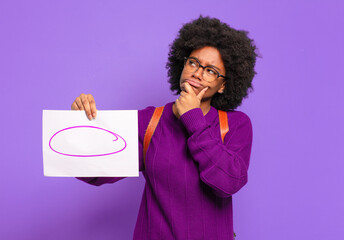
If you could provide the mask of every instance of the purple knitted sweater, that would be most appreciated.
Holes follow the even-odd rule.
[[[252,127],[250,119],[245,113],[238,111],[228,111],[229,130],[223,143],[221,139],[218,114],[216,109],[212,107],[208,113],[204,116],[200,108],[193,109],[183,114],[179,120],[172,112],[173,101],[165,105],[164,111],[148,148],[146,159],[146,168],[143,164],[143,138],[150,119],[154,111],[155,107],[149,107],[138,111],[139,129],[139,167],[145,177],[146,181],[133,238],[135,240],[168,240],[173,239],[184,240],[188,239],[221,240],[233,240],[233,228],[232,195],[241,189],[247,182],[247,175],[252,143]],[[90,184],[97,185],[115,182],[123,178],[117,177],[100,177],[98,178],[77,178]]]

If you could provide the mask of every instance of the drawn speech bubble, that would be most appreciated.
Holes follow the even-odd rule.
[[[59,154],[67,156],[78,157],[96,157],[110,155],[118,153],[122,151],[126,148],[127,144],[124,138],[117,134],[108,130],[99,127],[91,126],[72,126],[58,131],[50,138],[49,142],[49,146],[51,150]]]

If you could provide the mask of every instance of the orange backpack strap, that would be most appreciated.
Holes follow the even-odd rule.
[[[155,108],[155,109],[151,119],[149,123],[144,137],[143,146],[143,153],[144,167],[146,166],[145,161],[147,151],[152,137],[160,119],[164,108],[164,106],[162,106]]]
[[[228,119],[227,112],[220,110],[218,110],[219,118],[220,127],[221,135],[222,142],[224,143],[224,139],[226,134],[229,130],[228,123]]]

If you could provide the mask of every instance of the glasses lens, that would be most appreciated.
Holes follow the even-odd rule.
[[[184,66],[185,71],[192,73],[196,72],[199,69],[200,65],[200,64],[196,59],[192,58],[186,58]],[[218,73],[214,68],[210,67],[204,67],[203,74],[203,79],[206,81],[210,82],[216,80],[217,76],[218,78]]]
[[[185,70],[189,72],[193,72],[192,73],[197,71],[199,67],[199,66],[198,62],[194,59],[190,58],[187,58],[185,64]]]
[[[217,78],[218,74],[218,73],[214,68],[210,67],[206,67],[204,70],[203,74],[204,80],[208,81],[211,82],[209,81],[213,81]]]

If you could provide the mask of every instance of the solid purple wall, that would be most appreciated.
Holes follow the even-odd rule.
[[[85,239],[131,239],[144,185],[144,177],[124,179],[115,184],[94,187],[72,178],[49,178],[43,176],[42,145],[42,109],[70,109],[70,105],[80,93],[92,93],[96,100],[98,109],[141,109],[150,105],[159,106],[178,98],[170,93],[165,66],[169,45],[173,40],[182,24],[196,18],[201,14],[216,17],[238,29],[248,30],[255,41],[262,57],[257,60],[256,70],[258,74],[254,79],[254,90],[238,109],[249,115],[252,120],[254,135],[248,184],[233,197],[234,207],[234,227],[239,240],[344,239],[343,146],[343,79],[339,77],[343,67],[343,31],[342,2],[338,1],[206,1],[41,1],[21,1],[0,1],[0,77],[1,129],[0,142],[2,157],[1,162],[0,239]]]

